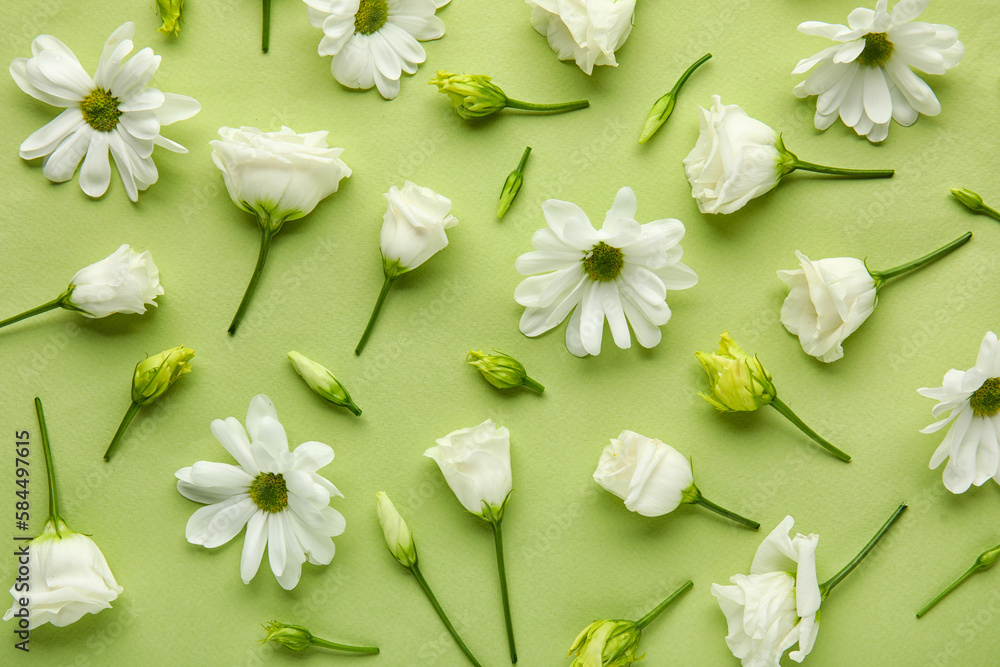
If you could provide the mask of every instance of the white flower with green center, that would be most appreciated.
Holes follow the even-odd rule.
[[[961,61],[966,49],[951,26],[911,21],[924,11],[931,0],[899,0],[890,14],[887,10],[887,0],[878,0],[875,9],[857,8],[848,15],[848,26],[811,21],[798,25],[799,32],[828,38],[839,43],[799,62],[792,73],[801,74],[813,69],[809,77],[793,88],[797,97],[818,96],[814,122],[817,129],[824,130],[830,127],[839,116],[844,123],[874,143],[887,139],[891,119],[906,127],[912,125],[920,113],[931,116],[940,114],[941,105],[933,91],[912,69],[916,69],[928,74],[941,75]]]
[[[577,357],[600,354],[605,318],[608,322],[615,344],[623,350],[631,346],[630,324],[640,345],[650,349],[661,341],[660,326],[669,322],[671,312],[666,302],[666,291],[686,289],[697,284],[697,274],[681,262],[682,250],[679,244],[685,232],[684,225],[677,219],[666,219],[640,224],[635,220],[637,201],[631,187],[620,188],[601,229],[595,229],[584,212],[576,204],[551,199],[542,204],[548,226],[533,234],[532,243],[536,250],[520,256],[515,265],[520,274],[529,276],[515,290],[515,300],[526,308],[520,320],[520,330],[526,336],[535,337],[553,328],[570,315],[566,333],[567,349]]]
[[[346,525],[343,515],[328,505],[332,496],[342,496],[335,486],[316,472],[334,459],[334,452],[329,446],[318,442],[306,442],[289,451],[286,433],[269,398],[260,394],[251,400],[246,419],[246,431],[235,417],[211,422],[212,433],[239,465],[202,461],[176,472],[178,491],[187,498],[207,505],[195,512],[187,523],[186,537],[191,543],[213,548],[229,542],[246,526],[246,532],[241,563],[241,576],[245,584],[256,576],[266,545],[271,568],[282,588],[290,591],[298,584],[303,562],[326,565],[332,561],[336,550],[331,537],[342,534]]]
[[[947,459],[943,480],[945,487],[954,494],[964,493],[973,485],[980,486],[992,478],[1000,484],[1000,449],[997,444],[1000,437],[1000,343],[996,334],[991,331],[984,336],[975,365],[965,372],[953,368],[944,375],[942,387],[917,389],[921,395],[939,401],[931,412],[935,418],[949,412],[946,417],[921,430],[922,433],[934,433],[949,425],[947,433],[930,460],[930,469],[936,469]]]
[[[27,160],[44,158],[43,174],[53,182],[69,181],[83,160],[79,179],[82,190],[91,197],[101,197],[110,185],[111,169],[108,156],[110,151],[130,201],[137,201],[138,193],[157,181],[158,173],[152,158],[154,145],[179,153],[188,152],[184,147],[160,135],[161,127],[194,116],[200,109],[199,103],[191,97],[163,92],[147,85],[160,64],[160,58],[147,46],[125,62],[133,47],[134,24],[128,21],[112,33],[105,45],[95,75],[91,78],[68,47],[55,37],[42,34],[32,42],[32,58],[16,58],[10,65],[10,72],[17,85],[26,93],[43,102],[65,109],[61,114],[28,137],[20,146],[20,157]]]
[[[323,30],[324,36],[318,46],[319,56],[333,56],[331,70],[335,79],[346,87],[366,90],[376,86],[385,99],[393,99],[399,94],[401,73],[414,74],[427,57],[419,42],[439,39],[444,35],[445,27],[441,19],[435,16],[436,11],[451,0],[303,0],[308,6],[309,20],[312,25]]]

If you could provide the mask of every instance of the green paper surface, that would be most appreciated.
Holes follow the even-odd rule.
[[[2,81],[0,318],[59,295],[75,272],[127,243],[153,253],[166,293],[148,313],[91,320],[60,310],[0,330],[0,443],[1,589],[15,578],[14,538],[40,530],[46,512],[44,470],[32,398],[44,400],[66,521],[94,537],[124,590],[112,608],[62,629],[46,625],[31,634],[30,657],[14,648],[13,623],[0,624],[1,661],[59,665],[354,664],[394,666],[467,664],[411,576],[386,552],[375,514],[375,492],[386,490],[414,532],[425,577],[483,665],[508,664],[491,528],[463,510],[423,451],[450,431],[490,419],[511,429],[514,485],[503,528],[520,666],[560,666],[576,633],[596,618],[638,618],[690,577],[695,586],[643,633],[644,665],[735,665],[710,585],[747,571],[759,542],[788,513],[802,533],[819,533],[818,568],[821,582],[850,560],[902,500],[911,507],[877,550],[826,600],[810,666],[996,664],[1000,570],[972,578],[919,622],[913,615],[999,539],[1000,487],[994,481],[954,497],[926,465],[943,434],[921,435],[934,404],[915,389],[939,385],[946,370],[973,366],[981,338],[996,325],[999,223],[967,212],[947,190],[968,186],[997,206],[999,18],[989,1],[933,2],[920,20],[956,26],[968,49],[964,61],[945,76],[926,76],[942,102],[943,112],[907,128],[894,124],[884,145],[874,146],[839,123],[821,134],[811,126],[815,102],[792,96],[794,63],[831,44],[795,31],[801,20],[845,21],[857,0],[687,3],[641,2],[618,68],[598,67],[592,77],[556,58],[523,3],[456,0],[438,12],[448,28],[394,102],[337,85],[300,1],[274,1],[270,53],[260,54],[260,1],[188,1],[179,38],[162,36],[152,0],[5,2],[0,23],[0,62],[28,56],[36,34],[55,34],[93,71],[106,37],[126,19],[137,22],[136,50],[148,46],[164,57],[152,85],[199,99],[202,113],[162,130],[191,153],[154,152],[160,180],[131,204],[115,172],[107,195],[91,201],[73,180],[56,186],[17,154],[19,143],[59,112],[23,94],[8,76]],[[640,223],[675,216],[686,224],[685,260],[701,277],[696,288],[667,294],[673,317],[658,348],[618,350],[607,333],[599,358],[575,359],[564,347],[564,325],[535,340],[519,334],[514,261],[544,224],[540,203],[552,197],[576,202],[600,225],[619,187],[635,188]],[[199,506],[177,494],[173,473],[198,461],[231,461],[209,431],[211,419],[244,416],[252,396],[270,395],[293,445],[313,439],[332,445],[337,459],[322,471],[345,495],[332,503],[348,520],[331,566],[306,565],[296,590],[282,591],[265,561],[249,586],[238,575],[243,536],[211,551],[184,541],[185,523]],[[221,125],[326,130],[354,173],[334,195],[277,235],[258,292],[236,337],[225,334],[253,268],[259,236],[253,219],[232,205],[207,145]],[[897,169],[889,181],[851,181],[800,173],[733,216],[700,215],[680,165],[698,135],[696,105],[709,106],[712,93],[774,127],[801,159],[835,166]],[[812,258],[854,256],[881,270],[917,257],[970,230],[975,238],[955,254],[887,286],[871,319],[845,343],[846,358],[826,366],[807,356],[778,320],[785,291],[774,271],[796,268],[796,248]],[[603,446],[625,428],[664,440],[693,458],[697,483],[708,499],[762,523],[755,533],[693,506],[655,520],[633,514],[590,479]],[[454,201],[450,247],[395,284],[364,355],[353,355],[382,281],[378,238],[387,190],[408,178]],[[706,383],[693,352],[714,350],[723,328],[767,365],[782,398],[812,427],[855,458],[846,465],[818,448],[773,410],[720,416],[696,394]],[[541,103],[589,98],[590,109],[545,118],[507,112],[477,123],[462,122],[428,82],[436,69],[489,74],[512,97]],[[196,350],[191,373],[137,417],[110,464],[100,458],[129,403],[131,369],[144,356],[181,344]],[[382,647],[378,657],[340,657],[317,649],[300,656],[256,644],[268,619],[301,625],[329,640]],[[547,391],[497,391],[463,361],[468,349],[501,349],[520,360]],[[332,369],[365,413],[359,419],[311,394],[284,355],[295,349]],[[715,56],[690,78],[669,121],[647,145],[637,143],[647,111],[689,64],[709,50]],[[31,431],[31,531],[14,529],[14,432]],[[522,193],[501,222],[495,218],[499,190],[527,144],[534,148]]]

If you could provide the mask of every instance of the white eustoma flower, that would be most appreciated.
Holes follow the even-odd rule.
[[[28,598],[28,631],[46,623],[61,627],[74,623],[86,614],[95,614],[109,607],[123,590],[117,583],[101,550],[88,536],[72,531],[60,518],[50,519],[44,525],[43,531],[28,544],[27,581],[28,588],[24,589],[16,582],[9,591],[16,602],[3,616],[4,622],[17,617],[22,608],[18,601],[23,598]]]
[[[344,86],[357,89],[369,89],[375,86],[385,99],[393,99],[399,94],[401,73],[414,74],[427,55],[419,42],[440,39],[445,33],[444,23],[434,13],[451,0],[304,0],[308,8],[309,19],[312,26],[323,30],[324,36],[318,46],[319,56],[333,56],[331,70],[335,79]]]
[[[919,388],[920,395],[939,401],[931,411],[935,419],[948,412],[947,416],[921,430],[922,433],[934,433],[949,425],[947,433],[930,460],[930,469],[936,469],[947,459],[947,464],[943,473],[943,481],[946,488],[956,494],[965,492],[972,485],[980,486],[991,478],[1000,484],[1000,452],[997,447],[1000,436],[1000,343],[995,332],[989,331],[984,337],[974,366],[966,371],[951,369],[945,374],[941,388]]]
[[[402,189],[394,186],[384,195],[388,202],[380,234],[380,249],[386,266],[395,265],[399,273],[407,272],[419,266],[448,245],[446,230],[458,224],[458,219],[449,213],[452,205],[451,200],[436,193],[429,188],[419,186],[407,180]]]
[[[165,293],[159,281],[159,272],[149,252],[137,253],[126,243],[108,257],[77,272],[70,281],[70,293],[67,302],[84,315],[96,319],[120,312],[140,314],[145,313],[147,305],[157,305],[154,298]]]
[[[626,508],[644,516],[654,517],[670,513],[683,502],[684,494],[695,482],[690,462],[677,450],[661,441],[626,430],[604,448],[593,478],[601,487],[625,501]]]
[[[477,426],[458,430],[436,440],[437,445],[425,451],[424,455],[436,462],[449,486],[465,509],[471,513],[482,518],[490,511],[498,518],[502,516],[503,509],[512,488],[509,432],[506,427],[498,427],[489,419]]]
[[[730,578],[731,585],[712,584],[712,592],[726,617],[728,625],[727,645],[745,667],[778,667],[783,653],[797,643],[799,648],[788,655],[793,661],[802,662],[812,649],[819,629],[817,617],[822,599],[816,572],[815,553],[819,537],[814,534],[788,537],[795,520],[787,515],[784,520],[767,536],[756,552],[749,575],[737,574]]]
[[[246,532],[240,568],[243,581],[247,584],[256,575],[266,545],[271,569],[284,589],[291,590],[298,584],[303,563],[330,564],[336,552],[332,537],[342,534],[346,525],[343,515],[328,505],[332,496],[342,496],[335,486],[316,472],[333,461],[334,453],[330,446],[317,442],[306,442],[289,451],[287,436],[268,397],[259,394],[251,400],[246,419],[246,431],[235,417],[211,422],[212,433],[239,465],[201,461],[177,471],[177,490],[186,498],[207,505],[195,512],[187,523],[186,537],[191,543],[213,548],[229,542],[246,526]]]
[[[799,62],[792,73],[801,74],[815,68],[808,78],[795,86],[794,93],[799,97],[818,96],[814,122],[817,129],[825,130],[839,118],[858,134],[876,143],[887,139],[891,119],[904,126],[913,125],[920,113],[933,116],[941,112],[941,105],[930,86],[914,73],[913,68],[937,76],[958,64],[963,57],[965,48],[954,28],[945,25],[911,21],[924,11],[931,0],[899,0],[889,14],[886,0],[878,0],[875,9],[857,8],[848,15],[848,26],[809,20],[797,26],[800,32],[827,38],[839,43]]]
[[[861,326],[874,311],[877,300],[876,282],[862,260],[848,257],[830,258],[814,261],[796,250],[801,269],[777,271],[777,276],[791,289],[781,308],[781,322],[790,333],[797,335],[804,352],[824,362],[831,362],[844,357],[842,342]]]
[[[133,47],[134,23],[127,22],[113,32],[105,44],[95,75],[91,77],[66,45],[51,35],[41,35],[32,42],[32,58],[16,58],[10,65],[11,76],[24,92],[41,101],[66,110],[26,139],[19,148],[22,159],[44,158],[43,174],[52,182],[65,182],[71,178],[83,159],[79,185],[91,198],[103,195],[110,184],[111,170],[108,155],[110,150],[130,200],[137,201],[138,193],[157,181],[158,173],[152,158],[154,145],[176,152],[187,153],[184,147],[160,135],[160,127],[194,116],[201,107],[192,97],[162,92],[147,85],[159,66],[160,58],[147,46],[125,62]]]
[[[637,199],[632,189],[625,186],[619,190],[600,230],[595,229],[585,213],[574,203],[548,199],[542,208],[549,227],[536,231],[531,240],[536,250],[517,257],[515,267],[521,274],[531,276],[519,283],[514,295],[517,302],[526,308],[520,320],[520,331],[528,337],[537,336],[555,327],[573,312],[566,330],[566,347],[576,356],[600,354],[605,319],[607,319],[615,344],[622,349],[631,347],[630,324],[640,345],[649,348],[659,344],[661,336],[660,326],[669,322],[672,313],[666,302],[666,291],[690,288],[697,283],[697,274],[681,262],[682,250],[679,244],[685,232],[684,225],[677,219],[666,219],[640,224],[636,220]]]
[[[532,9],[531,21],[536,31],[545,36],[560,60],[574,60],[581,70],[591,75],[595,65],[617,66],[615,53],[625,42],[633,27],[636,0],[525,0]]]

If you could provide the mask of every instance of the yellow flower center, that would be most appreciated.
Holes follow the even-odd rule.
[[[119,102],[118,98],[111,95],[110,91],[98,88],[88,95],[79,105],[84,118],[88,124],[96,130],[102,132],[109,132],[117,126],[119,119],[122,114],[118,107]]]
[[[258,507],[264,511],[274,513],[282,511],[288,504],[286,484],[282,474],[266,473],[260,473],[251,484],[249,491],[251,497]]]
[[[388,14],[388,7],[387,0],[360,0],[359,9],[355,16],[355,32],[365,35],[374,33],[381,29],[387,22]]]
[[[610,246],[601,241],[583,258],[584,269],[590,278],[597,281],[610,281],[616,279],[620,274],[624,265],[624,255],[620,249]]]
[[[970,404],[976,416],[991,416],[1000,412],[1000,377],[987,379],[980,388],[975,391],[970,398]]]
[[[879,67],[885,64],[890,58],[894,49],[894,45],[888,38],[887,33],[868,33],[865,37],[865,46],[862,52],[858,57],[858,62],[863,65],[873,67]]]

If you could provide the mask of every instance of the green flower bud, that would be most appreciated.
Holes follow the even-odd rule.
[[[297,373],[301,376],[308,386],[317,394],[326,400],[334,404],[348,409],[357,416],[361,415],[361,410],[355,405],[346,389],[332,374],[328,369],[295,351],[291,351],[287,355]]]
[[[963,188],[954,188],[949,191],[964,205],[974,211],[982,211],[984,206],[984,201],[980,195],[970,190]]]
[[[544,392],[544,386],[528,377],[522,364],[510,356],[496,351],[492,355],[486,354],[481,350],[469,351],[466,359],[467,363],[477,368],[490,384],[500,389],[510,389],[524,385],[540,393]]]
[[[385,492],[380,491],[376,495],[378,519],[382,528],[387,547],[399,563],[405,567],[410,568],[417,563],[417,554],[412,535],[406,523],[398,512]]]
[[[526,162],[532,148],[527,146],[516,169],[510,173],[505,182],[500,198],[497,217],[502,218],[518,194],[523,184],[523,175]]]
[[[181,14],[183,10],[184,0],[156,0],[158,12],[162,20],[162,26],[156,30],[166,35],[171,35],[176,37],[179,34]]]
[[[274,621],[262,625],[267,635],[261,642],[262,644],[269,642],[278,644],[294,651],[303,651],[313,645],[313,636],[307,629],[300,626],[288,625]]]
[[[717,354],[696,352],[696,356],[704,368],[711,384],[711,393],[699,392],[701,396],[720,411],[753,411],[772,402],[776,396],[776,390],[769,373],[755,356],[751,357],[744,353],[727,332],[723,332]]]
[[[672,90],[660,97],[654,104],[646,119],[639,143],[644,144],[656,133],[669,117],[674,109],[679,91],[694,71],[705,62],[713,56],[706,54],[687,69],[676,83]]]
[[[189,363],[195,354],[193,350],[182,346],[178,346],[147,358],[137,364],[134,371],[132,390],[132,401],[140,406],[146,406],[158,399],[181,375],[191,371]]]
[[[640,637],[640,630],[635,622],[621,620],[605,620],[594,622],[580,633],[571,647],[568,655],[577,654],[570,667],[627,667],[642,658],[638,653],[638,644]]]
[[[460,117],[464,119],[470,119],[488,116],[504,109],[507,105],[508,98],[501,89],[491,82],[491,77],[486,75],[460,75],[441,70],[437,70],[437,77],[429,82],[438,86],[438,91],[448,96],[453,107]]]

